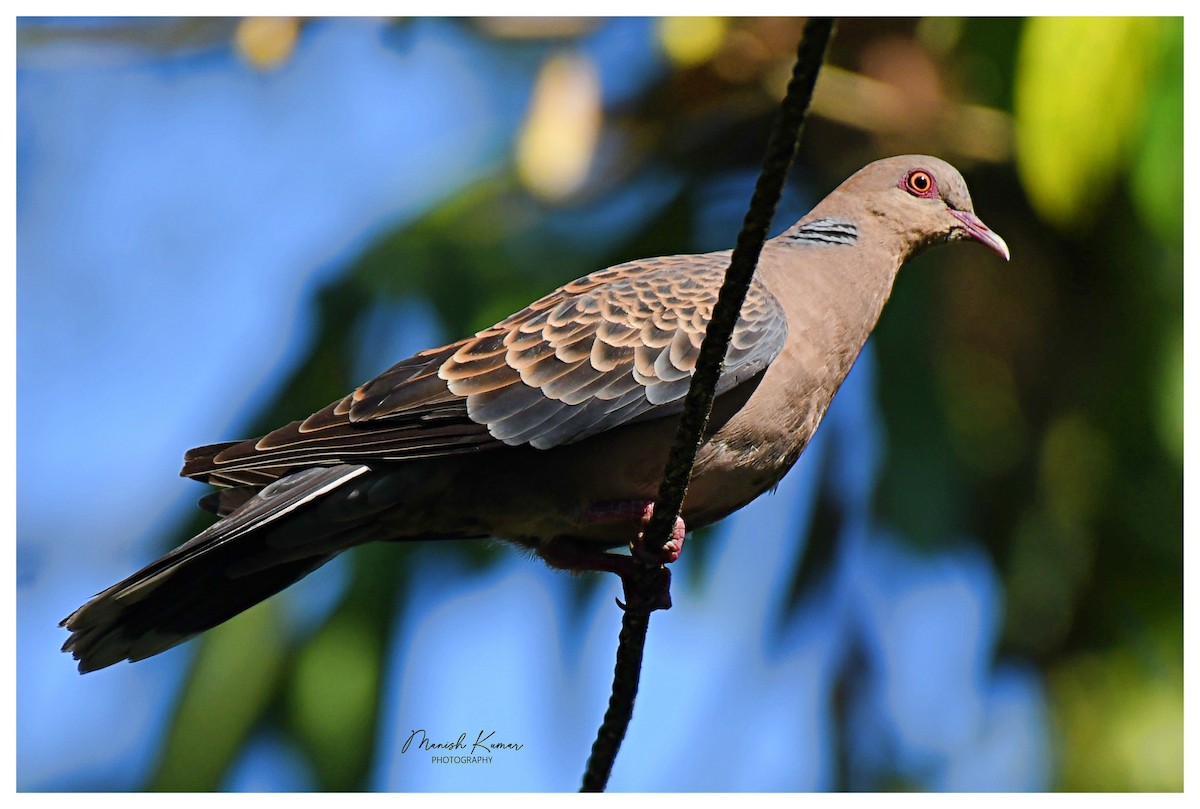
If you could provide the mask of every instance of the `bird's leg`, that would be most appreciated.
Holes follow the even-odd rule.
[[[615,573],[621,580],[624,592],[625,604],[617,603],[624,609],[642,610],[646,612],[671,608],[670,589],[670,571],[660,564],[657,568],[647,568],[632,556],[593,550],[568,542],[551,542],[538,548],[539,555],[552,567],[574,571],[598,571]],[[648,569],[655,578],[651,587],[647,589],[649,596],[642,596],[643,590],[639,585],[640,578]]]
[[[575,543],[553,542],[539,548],[539,553],[551,566],[571,570],[605,571],[618,575],[622,581],[626,602],[622,608],[650,611],[670,608],[670,572],[664,565],[676,561],[681,554],[686,528],[683,519],[677,517],[671,537],[665,547],[651,550],[645,548],[643,542],[645,528],[653,514],[654,504],[635,501],[614,501],[594,505],[587,510],[584,519],[589,522],[630,521],[637,518],[642,529],[631,544],[632,556],[596,551]],[[640,578],[648,573],[654,577],[648,588]]]
[[[641,560],[650,564],[669,564],[677,561],[682,552],[686,531],[686,526],[682,518],[677,515],[671,536],[666,545],[660,548],[649,549],[644,546],[644,532],[649,523],[654,512],[655,504],[651,502],[639,501],[610,501],[591,505],[584,514],[585,521],[595,523],[631,520],[635,518],[639,520],[641,528],[631,546],[632,552]]]

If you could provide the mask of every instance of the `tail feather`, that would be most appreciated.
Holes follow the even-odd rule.
[[[72,632],[62,648],[78,659],[80,672],[94,671],[125,659],[138,660],[157,654],[219,624],[276,593],[321,566],[354,541],[345,533],[353,524],[331,524],[324,530],[315,530],[305,514],[314,502],[370,470],[360,464],[303,470],[271,484],[197,536],[118,584],[111,586],[66,618],[60,625]]]
[[[172,569],[168,579],[144,598],[124,604],[121,597],[126,587],[136,583],[137,575],[102,594],[63,621],[62,625],[73,632],[62,648],[78,659],[80,673],[98,670],[126,659],[136,661],[152,656],[175,646],[208,629],[214,627],[285,588],[331,559],[333,555],[323,555],[269,567],[247,577],[229,578],[227,569],[236,556],[228,550],[179,565]]]

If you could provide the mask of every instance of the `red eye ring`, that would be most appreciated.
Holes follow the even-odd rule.
[[[936,182],[931,174],[923,169],[914,169],[907,173],[900,183],[900,187],[912,194],[919,197],[930,198],[937,196],[937,189]]]

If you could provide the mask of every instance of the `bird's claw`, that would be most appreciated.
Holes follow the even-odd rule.
[[[672,607],[670,592],[671,575],[670,570],[662,566],[650,570],[649,574],[652,578],[648,580],[643,577],[647,574],[642,570],[637,570],[637,565],[630,565],[631,572],[620,574],[626,601],[616,600],[618,607],[624,611],[651,612],[657,610],[666,610]]]
[[[686,526],[682,516],[676,516],[671,535],[666,544],[658,548],[651,549],[646,547],[644,541],[644,533],[650,522],[654,512],[655,504],[651,502],[644,506],[641,519],[642,530],[638,532],[636,540],[631,545],[631,552],[640,560],[648,564],[657,564],[664,565],[673,563],[678,560],[682,552],[686,533]]]
[[[551,545],[538,550],[551,566],[575,570],[607,571],[618,575],[622,582],[625,601],[617,600],[618,607],[627,611],[649,612],[671,607],[670,587],[671,575],[665,565],[677,561],[682,553],[686,531],[684,520],[677,515],[670,537],[664,546],[647,548],[644,542],[645,531],[654,513],[654,504],[642,501],[612,501],[595,504],[587,509],[585,519],[589,522],[602,522],[636,520],[641,525],[636,537],[630,544],[631,555],[595,552],[573,545]]]

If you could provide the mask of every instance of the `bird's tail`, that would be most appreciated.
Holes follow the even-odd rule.
[[[95,671],[125,659],[136,661],[155,655],[221,623],[278,592],[319,567],[355,541],[328,528],[327,520],[318,531],[314,526],[321,521],[309,519],[313,502],[369,470],[360,464],[308,469],[289,476],[263,489],[230,514],[188,542],[101,593],[60,623],[72,633],[62,648],[78,659],[80,672]]]

